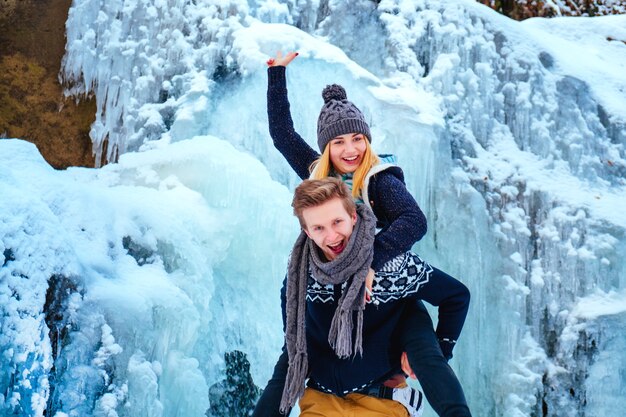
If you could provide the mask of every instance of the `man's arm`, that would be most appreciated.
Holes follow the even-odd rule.
[[[283,390],[285,385],[288,366],[288,354],[285,346],[283,346],[282,352],[275,366],[273,374],[257,403],[253,412],[252,417],[283,417],[286,416],[279,411]]]
[[[286,346],[283,344],[282,352],[275,366],[274,371],[255,407],[252,417],[285,417],[279,410],[283,392],[286,381],[286,377],[288,369],[288,355]],[[281,302],[281,309],[283,324],[283,334],[286,326],[286,293],[287,277],[285,276],[281,290],[280,296]]]

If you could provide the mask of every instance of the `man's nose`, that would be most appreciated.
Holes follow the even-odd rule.
[[[327,241],[329,242],[333,242],[338,238],[339,234],[338,232],[333,229],[330,229],[328,232],[327,237]]]

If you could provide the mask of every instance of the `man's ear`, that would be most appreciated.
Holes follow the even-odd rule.
[[[355,226],[356,224],[357,218],[357,214],[356,210],[352,213],[351,217],[352,221],[352,225]]]
[[[307,236],[307,237],[311,238],[311,237],[306,227],[302,227],[302,231],[304,231],[304,232]]]

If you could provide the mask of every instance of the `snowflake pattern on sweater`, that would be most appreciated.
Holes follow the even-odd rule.
[[[375,275],[372,289],[375,297],[379,302],[384,303],[397,300],[418,292],[423,285],[429,282],[431,274],[433,270],[431,266],[425,262],[417,255],[411,252],[406,252],[387,262]],[[307,301],[313,302],[330,303],[335,301],[334,285],[321,285],[310,273],[307,288]],[[346,284],[345,282],[342,287],[343,290]]]

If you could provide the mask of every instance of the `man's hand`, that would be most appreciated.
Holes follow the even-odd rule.
[[[395,388],[401,386],[406,386],[406,379],[404,375],[398,374],[396,374],[384,382],[383,383],[384,386],[391,388]]]
[[[401,368],[406,375],[413,379],[417,379],[417,378],[409,364],[408,357],[406,352],[403,352],[401,356]]]
[[[283,58],[281,50],[276,53],[276,57],[268,59],[267,63],[268,67],[279,66],[284,66],[286,67],[294,58],[300,54],[297,52],[291,52],[287,53]]]
[[[372,297],[372,290],[375,272],[372,268],[369,268],[369,270],[365,280],[366,289],[365,292],[365,303],[367,303],[371,301]]]

